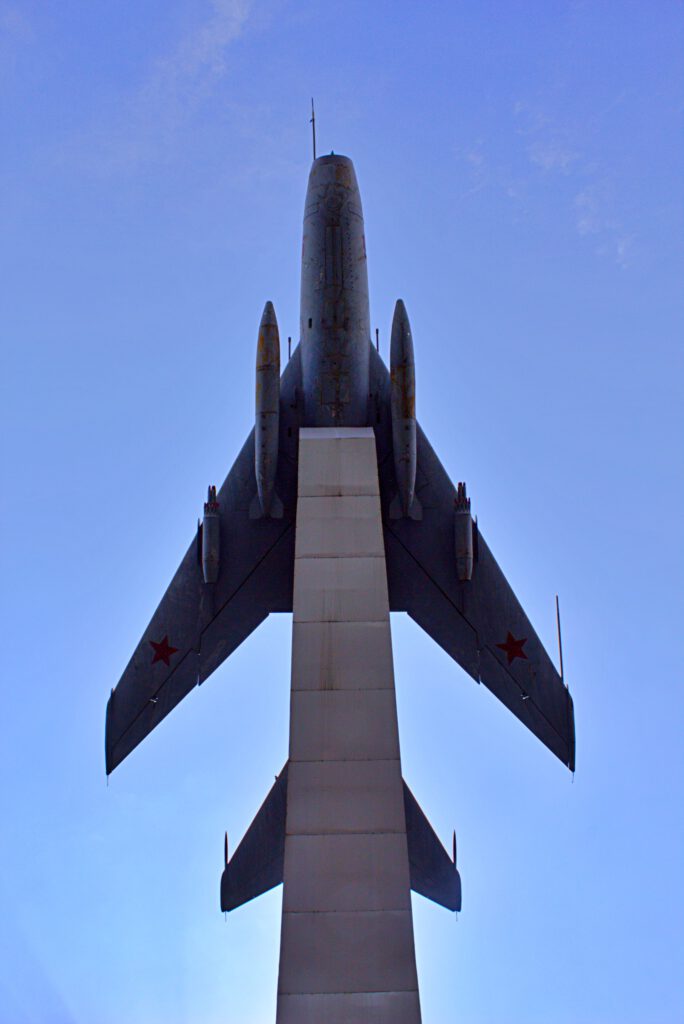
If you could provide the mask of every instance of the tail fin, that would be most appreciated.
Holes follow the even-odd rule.
[[[233,856],[226,864],[221,880],[221,911],[231,911],[283,882],[287,784],[288,767],[286,763]]]
[[[425,815],[405,782],[403,783],[411,889],[444,907],[453,911],[461,911],[461,880],[455,863],[444,848]]]

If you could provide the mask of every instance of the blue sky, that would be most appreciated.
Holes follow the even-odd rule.
[[[467,480],[482,531],[554,657],[554,593],[561,593],[567,677],[575,699],[578,743],[576,780],[483,688],[477,686],[404,616],[392,617],[404,775],[445,842],[457,828],[465,905],[459,919],[414,896],[418,964],[425,1024],[637,1023],[682,1021],[682,568],[682,8],[678,2],[606,2],[296,3],[285,0],[138,0],[134,3],[0,1],[0,215],[4,685],[0,755],[2,843],[0,939],[0,1024],[185,1024],[192,1021],[266,1024],[274,1019],[281,896],[275,891],[224,919],[217,906],[224,828],[236,844],[286,757],[290,622],[273,616],[105,782],[103,736],[105,703],[191,537],[208,482],[221,482],[252,423],[256,331],[265,299],[274,301],[283,338],[297,333],[301,218],[310,154],[309,101],[316,95],[319,146],[354,158],[364,203],[373,320],[385,357],[395,298],[406,300],[416,348],[418,417],[453,478]]]

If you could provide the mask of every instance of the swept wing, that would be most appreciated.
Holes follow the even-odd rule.
[[[204,581],[194,538],[108,702],[106,722],[106,769],[109,774],[195,686],[203,681],[271,612],[292,610],[297,444],[296,423],[300,364],[298,350],[290,361],[281,381],[281,407],[277,491],[283,501],[284,513],[281,519],[256,519],[249,517],[256,493],[253,430],[219,491],[221,568],[217,583],[208,586]]]
[[[396,490],[392,456],[391,424],[389,420],[389,373],[374,349],[371,355],[372,385],[376,406],[376,433],[380,474],[390,605],[392,611],[405,611],[476,680],[485,684],[555,755],[574,771],[575,751],[573,706],[570,694],[481,534],[476,535],[474,571],[470,581],[460,582],[456,573],[454,543],[454,486],[419,425],[417,429],[417,468],[416,493],[422,506],[422,520],[390,518],[389,509]]]

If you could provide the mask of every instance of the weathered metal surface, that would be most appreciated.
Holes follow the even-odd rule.
[[[259,328],[256,363],[255,424],[255,468],[259,511],[264,517],[282,518],[282,504],[275,492],[275,483],[278,458],[280,397],[280,344],[278,327],[273,304],[269,301],[265,306]]]
[[[314,161],[310,173],[305,204],[301,280],[300,332],[305,413],[305,423],[309,426],[362,426],[366,424],[368,395],[368,349],[370,330],[366,252],[361,201],[353,163],[344,156],[330,155]]]
[[[394,466],[396,483],[398,491],[398,500],[392,505],[390,513],[393,518],[405,517],[420,518],[419,502],[414,509],[417,456],[416,438],[415,387],[415,361],[413,344],[409,320],[403,301],[398,299],[395,308],[391,332],[390,355],[390,368],[391,386],[390,399]]]

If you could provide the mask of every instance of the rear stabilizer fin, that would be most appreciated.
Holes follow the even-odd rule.
[[[390,519],[395,520],[405,518],[409,518],[416,521],[421,521],[423,517],[423,511],[421,503],[416,495],[414,495],[406,517],[403,510],[400,494],[397,492],[395,496],[390,503],[389,514]]]
[[[232,857],[228,861],[227,838],[225,848],[226,863],[221,880],[221,910],[225,912],[238,907],[282,883],[283,879],[288,763],[286,763]]]
[[[438,904],[452,911],[461,911],[461,881],[455,860],[456,846],[454,833],[453,860],[443,846],[406,783],[404,781],[403,786],[411,889]]]

